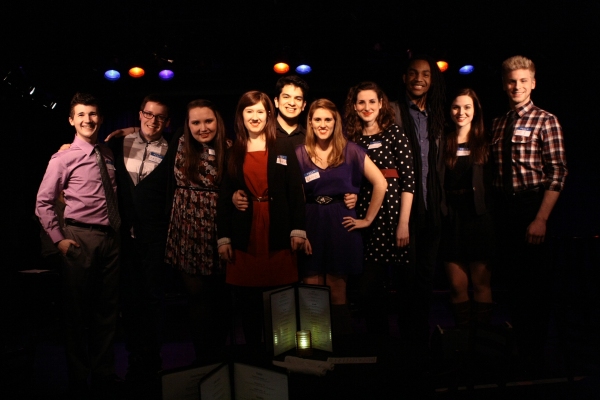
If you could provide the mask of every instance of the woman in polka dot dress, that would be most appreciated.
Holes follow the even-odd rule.
[[[359,280],[359,295],[363,303],[368,331],[374,333],[389,333],[388,328],[384,284],[389,275],[388,267],[405,265],[409,259],[408,247],[409,243],[409,220],[415,184],[413,170],[413,158],[408,140],[401,128],[394,124],[394,113],[384,92],[374,82],[363,82],[350,89],[346,100],[345,111],[348,138],[367,150],[369,156],[382,172],[386,178],[388,185],[384,201],[375,220],[369,228],[364,230],[365,258],[364,272]],[[364,182],[360,190],[357,205],[357,213],[360,219],[364,215],[368,207],[372,189],[368,182]]]

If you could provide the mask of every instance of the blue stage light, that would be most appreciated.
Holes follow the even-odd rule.
[[[465,75],[472,73],[474,71],[474,67],[471,65],[465,65],[459,69],[459,73]]]
[[[298,74],[300,74],[304,75],[309,73],[313,70],[312,69],[309,65],[303,64],[301,65],[300,65],[295,69]]]
[[[108,70],[104,73],[104,77],[108,80],[111,81],[115,81],[119,79],[120,78],[120,74],[118,71],[114,70],[110,69],[112,70]]]

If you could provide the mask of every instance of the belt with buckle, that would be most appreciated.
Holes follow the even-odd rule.
[[[260,197],[250,196],[251,200],[257,202],[265,202],[269,201],[269,197],[268,195]]]
[[[344,201],[344,196],[342,195],[336,195],[334,196],[311,196],[307,197],[306,201],[307,203],[324,205],[333,203],[342,202]]]

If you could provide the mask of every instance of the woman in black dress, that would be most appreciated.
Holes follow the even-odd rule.
[[[442,256],[451,288],[451,300],[456,327],[468,327],[471,321],[480,325],[489,323],[492,306],[492,296],[490,283],[491,271],[487,261],[492,257],[493,241],[493,227],[486,200],[487,165],[489,154],[488,142],[484,132],[482,112],[480,103],[474,91],[468,88],[460,90],[454,98],[451,105],[451,116],[456,128],[445,137],[445,172],[442,176],[442,182],[445,193],[445,199],[442,205],[442,211],[444,215],[442,245]],[[473,288],[473,302],[470,301],[468,291],[469,277]]]
[[[408,139],[401,128],[394,123],[394,112],[384,92],[373,82],[362,82],[349,90],[345,107],[348,137],[366,150],[369,157],[381,171],[386,179],[386,192],[384,200],[372,225],[363,230],[364,244],[364,270],[359,280],[359,294],[365,310],[367,329],[372,333],[389,333],[384,289],[389,267],[398,267],[405,268],[409,258],[408,250],[409,238],[409,220],[415,185],[413,169],[413,157]],[[368,181],[363,181],[356,208],[359,218],[363,217],[370,204],[373,187]]]

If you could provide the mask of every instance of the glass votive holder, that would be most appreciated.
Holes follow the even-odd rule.
[[[308,356],[312,355],[312,351],[311,330],[302,330],[296,332],[296,340],[297,356]]]

